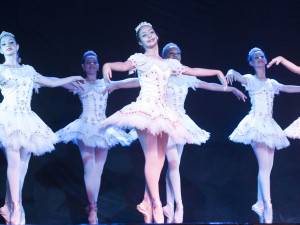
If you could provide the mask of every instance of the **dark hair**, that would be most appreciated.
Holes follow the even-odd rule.
[[[85,52],[82,58],[82,64],[84,64],[87,57],[90,56],[94,56],[97,60],[98,63],[98,58],[97,54],[93,51],[89,50],[90,51]]]

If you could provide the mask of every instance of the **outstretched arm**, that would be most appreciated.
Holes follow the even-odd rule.
[[[289,93],[299,93],[300,91],[300,86],[290,85],[283,85],[280,90],[281,91]]]
[[[198,68],[192,68],[185,66],[184,68],[185,72],[184,73],[185,75],[196,76],[201,76],[199,77],[206,76],[213,76],[217,75],[221,83],[227,88],[227,84],[228,85],[225,77],[223,73],[219,70],[210,69]]]
[[[106,88],[103,92],[103,95],[108,91],[110,95],[114,90],[124,88],[133,88],[140,87],[139,79],[137,78],[129,78],[127,79],[126,79],[118,81],[111,81],[110,86]]]
[[[63,86],[69,84],[75,86],[76,88],[81,90],[83,88],[80,86],[80,82],[83,83],[84,81],[84,79],[80,76],[72,76],[64,78],[45,77],[45,76],[40,75],[37,81],[37,83],[41,85],[41,86],[50,87],[54,87]]]
[[[121,62],[105,63],[103,66],[102,71],[104,79],[107,83],[110,83],[110,79],[112,78],[112,71],[117,71],[122,72],[127,71],[134,68],[134,67],[131,61],[127,61],[125,62]]]
[[[288,60],[281,56],[279,56],[277,57],[272,59],[270,63],[267,66],[267,68],[269,68],[274,64],[279,65],[280,63],[284,65],[286,68],[295,73],[300,74],[300,67],[296,65]]]
[[[238,72],[232,69],[231,69],[227,72],[226,76],[226,80],[227,78],[228,83],[232,84],[234,82],[232,81],[237,81],[243,84],[246,84],[247,83],[247,79]]]
[[[224,90],[223,86],[219,85],[219,84],[203,82],[199,82],[201,83],[198,83],[198,88],[200,88],[213,91],[218,91],[222,92],[223,91],[228,92],[232,92],[238,99],[243,101],[244,103],[247,98],[246,95],[245,95],[239,90],[233,87],[229,86],[228,86],[226,90]]]

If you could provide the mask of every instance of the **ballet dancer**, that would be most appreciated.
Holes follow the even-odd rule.
[[[96,53],[92,51],[88,51],[84,53],[82,60],[82,68],[86,75],[85,81],[83,85],[83,91],[78,91],[71,85],[64,85],[64,87],[77,94],[81,100],[83,111],[79,119],[77,119],[65,127],[56,132],[59,137],[59,139],[65,143],[72,141],[78,146],[82,159],[84,171],[84,180],[89,203],[89,216],[88,218],[89,224],[98,224],[97,209],[97,203],[101,182],[101,178],[104,165],[106,161],[108,150],[112,147],[119,143],[124,146],[130,145],[133,140],[131,135],[117,127],[112,127],[108,129],[99,130],[99,124],[106,118],[105,113],[107,104],[108,94],[104,95],[102,93],[107,87],[107,83],[102,79],[97,79],[97,73],[99,69],[98,57]]]
[[[0,213],[4,218],[7,224],[25,224],[25,213],[22,204],[22,190],[31,154],[39,156],[47,152],[51,152],[54,148],[54,144],[58,141],[58,138],[46,124],[32,111],[30,106],[33,89],[39,86],[54,87],[61,86],[69,83],[80,90],[80,85],[75,82],[82,81],[83,83],[83,78],[79,76],[75,76],[53,80],[41,75],[34,70],[34,68],[28,65],[20,65],[18,61],[18,54],[19,46],[16,41],[15,36],[11,33],[3,31],[0,35],[0,53],[4,55],[5,61],[0,66],[0,86],[2,94],[4,98],[0,106],[0,143],[6,158],[8,166],[7,171],[6,197],[4,206],[0,208]]]
[[[257,202],[252,206],[252,210],[257,213],[260,218],[260,222],[268,223],[272,223],[273,219],[273,214],[270,191],[270,176],[273,165],[275,148],[278,150],[289,146],[289,142],[284,132],[272,117],[273,111],[273,103],[274,95],[279,93],[280,91],[284,92],[293,93],[300,92],[300,86],[284,85],[279,83],[275,80],[266,77],[266,68],[267,60],[264,53],[261,49],[254,47],[256,48],[251,49],[248,55],[249,64],[255,69],[255,75],[247,74],[242,76],[241,74],[231,69],[228,72],[226,76],[228,81],[230,84],[234,81],[238,81],[245,87],[249,94],[252,106],[250,111],[246,117],[241,121],[237,127],[229,137],[231,141],[247,144],[251,144],[257,160],[259,169],[257,179],[258,183],[257,188]]]

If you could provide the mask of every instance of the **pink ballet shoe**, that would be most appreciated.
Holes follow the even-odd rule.
[[[97,203],[95,202],[93,203],[91,203],[89,207],[90,207],[89,216],[88,218],[89,224],[98,224],[98,219],[97,214],[98,210],[97,207]]]
[[[152,207],[151,203],[147,203],[144,201],[141,202],[141,203],[136,206],[138,207],[136,207],[139,212],[143,214],[144,218],[144,223],[152,223]]]
[[[10,224],[15,225],[19,225],[21,224],[21,220],[22,206],[19,202],[14,202],[12,203],[13,207],[13,210],[10,221]]]
[[[265,208],[263,216],[264,214],[264,223],[268,224],[272,224],[273,222],[273,211],[271,201],[269,201],[265,203]]]
[[[169,223],[173,223],[174,221],[174,209],[173,205],[169,204],[167,204],[167,205],[163,207],[163,214],[167,217],[167,221],[165,222]]]
[[[263,212],[264,214],[264,206],[263,202],[259,201],[260,202],[257,202],[253,205],[251,209],[259,216],[259,220],[261,224],[262,223],[264,222]]]
[[[7,225],[8,224],[10,223],[10,218],[11,214],[7,201],[5,199],[5,203],[4,206],[0,208],[0,214],[5,220]]]
[[[174,217],[174,223],[183,223],[183,215],[184,211],[183,208],[183,204],[181,203],[177,204],[176,205],[176,209]]]
[[[164,223],[164,218],[162,206],[161,201],[158,199],[154,199],[153,202],[153,217],[154,223]]]

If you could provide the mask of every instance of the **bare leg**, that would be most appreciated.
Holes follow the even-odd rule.
[[[263,143],[259,143],[255,142],[252,145],[254,151],[256,156],[259,168],[258,177],[258,187],[260,190],[264,205],[264,215],[265,223],[272,223],[272,216],[273,218],[272,212],[273,214],[272,208],[270,190],[270,176],[273,165],[275,149],[270,148]],[[259,191],[258,189],[258,193],[259,195]]]
[[[149,191],[153,204],[154,221],[159,223],[163,223],[163,215],[162,210],[159,193],[159,180],[165,157],[165,151],[168,139],[168,135],[164,134],[156,136],[149,134],[146,130],[140,131],[142,130],[137,130],[138,136],[144,152],[145,158],[145,173],[146,181]]]
[[[181,184],[179,168],[180,164],[181,157],[183,150],[184,145],[168,145],[166,153],[167,158],[168,162],[168,170],[166,176],[166,181],[167,201],[167,205],[164,209],[165,214],[168,218],[167,222],[170,223],[174,222],[177,223],[182,223],[183,217],[183,209],[181,191]],[[175,197],[176,207],[175,222],[174,220],[174,199]]]
[[[21,158],[20,151],[16,151],[9,148],[8,147],[6,153],[8,166],[7,169],[7,177],[9,185],[9,189],[11,194],[11,198],[13,205],[13,211],[11,217],[11,224],[20,224],[21,214],[21,209],[20,200],[21,202],[20,195],[20,180],[21,174],[20,176]]]
[[[84,171],[84,180],[88,198],[90,205],[89,224],[98,224],[97,211],[97,201],[101,182],[101,178],[108,151],[107,149],[101,149],[97,148],[97,149],[90,147],[86,146],[81,140],[78,140],[78,144],[82,159],[83,163]]]

